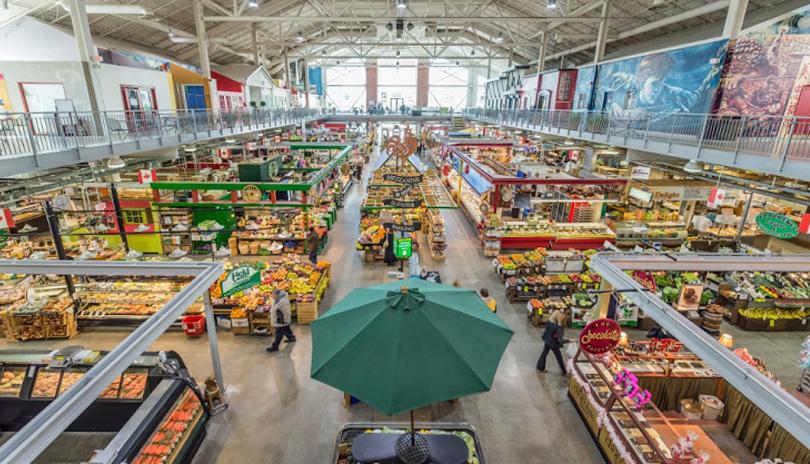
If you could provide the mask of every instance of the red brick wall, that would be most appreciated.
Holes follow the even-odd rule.
[[[366,67],[366,103],[377,104],[378,87],[377,89],[378,77],[378,68],[372,65]]]
[[[429,78],[429,67],[426,65],[420,65],[417,69],[417,84],[416,105],[419,107],[424,107],[428,106]]]

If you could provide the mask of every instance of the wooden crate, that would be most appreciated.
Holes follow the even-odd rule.
[[[240,318],[238,319],[231,319],[231,329],[232,333],[240,335],[250,335],[250,326],[249,319],[245,318]]]
[[[249,333],[253,335],[259,335],[254,331],[258,328],[266,328],[267,332],[261,335],[271,335],[273,332],[273,330],[269,313],[259,312],[249,312]]]
[[[310,302],[296,302],[297,310],[297,316],[299,324],[309,324],[318,317],[318,303],[314,301]]]

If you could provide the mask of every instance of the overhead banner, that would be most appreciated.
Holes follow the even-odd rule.
[[[157,180],[156,170],[152,169],[139,169],[139,184],[145,184],[158,181]]]
[[[401,184],[413,185],[418,184],[422,181],[422,175],[412,176],[403,176],[395,174],[384,174],[383,177],[384,180],[390,181]]]
[[[718,206],[722,204],[725,198],[726,193],[725,190],[717,187],[713,187],[710,193],[708,202],[708,206],[713,208]]]
[[[394,198],[387,198],[383,200],[383,204],[387,206],[392,206],[402,208],[417,208],[422,206],[422,200],[413,200],[411,201],[401,200]]]

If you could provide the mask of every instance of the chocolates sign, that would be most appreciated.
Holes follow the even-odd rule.
[[[620,339],[621,328],[616,320],[606,319],[598,319],[589,323],[585,326],[580,334],[579,339],[580,348],[585,352],[591,354],[598,355],[606,353],[612,350],[618,343]]]
[[[398,184],[413,185],[418,184],[422,182],[422,175],[409,176],[405,176],[394,174],[383,174],[383,179],[385,180],[394,182]]]

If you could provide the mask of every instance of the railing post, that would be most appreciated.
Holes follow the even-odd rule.
[[[743,132],[746,125],[745,122],[745,116],[742,116],[740,120],[739,128],[735,144],[733,164],[737,163],[741,142],[743,136]]]
[[[163,135],[162,120],[161,116],[159,112],[155,111],[155,115],[157,120],[157,133],[159,145],[162,146],[163,144]]]
[[[779,172],[783,171],[789,151],[789,150],[796,127],[797,117],[791,117],[791,122],[789,131],[787,137],[783,146],[781,159],[780,163]]]
[[[224,124],[222,115],[222,111],[220,110],[217,114],[219,123],[220,131],[220,135],[224,135]]]
[[[700,157],[703,145],[705,133],[708,123],[710,115],[706,114],[704,117],[701,127],[700,132],[698,135],[698,144],[696,156],[696,159],[700,159]]]
[[[647,148],[648,141],[649,127],[650,125],[651,117],[647,117],[643,136],[643,148]]]
[[[30,113],[25,113],[23,118],[25,126],[26,136],[31,147],[31,151],[34,156],[35,154],[34,160],[36,165],[38,166],[38,162],[36,156],[38,153],[36,146],[33,130],[33,120],[31,117]]]
[[[668,151],[671,151],[673,140],[675,124],[676,117],[675,115],[671,115],[672,120],[672,124],[670,128],[670,131],[668,145]]]
[[[193,137],[196,142],[197,136],[197,130],[196,117],[196,113],[195,115],[196,110],[192,109],[191,112],[193,126]]]

